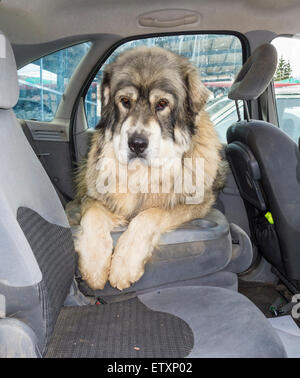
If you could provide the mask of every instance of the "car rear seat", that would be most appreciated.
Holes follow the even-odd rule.
[[[4,36],[0,34],[1,51],[6,53],[0,57],[0,166],[1,187],[0,206],[1,211],[0,230],[0,357],[186,357],[285,357],[286,353],[278,336],[260,311],[245,297],[233,291],[221,288],[188,286],[155,290],[121,302],[101,305],[64,306],[74,278],[75,268],[75,253],[70,228],[63,208],[47,174],[28,143],[12,110],[18,99],[18,85],[15,61],[10,44]]]

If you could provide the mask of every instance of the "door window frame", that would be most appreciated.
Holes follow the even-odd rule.
[[[195,31],[175,32],[157,33],[145,34],[124,38],[112,45],[100,58],[87,78],[85,82],[77,99],[76,103],[79,104],[78,99],[82,98],[84,103],[87,92],[94,79],[99,71],[103,65],[112,54],[118,48],[122,45],[126,43],[143,39],[162,37],[174,36],[189,35],[228,35],[237,37],[240,41],[242,50],[242,63],[244,64],[250,54],[250,45],[248,40],[246,36],[241,33],[233,31],[219,31],[221,30],[215,31],[211,30],[207,31]]]
[[[90,45],[89,49],[86,53],[85,55],[83,55],[78,64],[72,73],[61,95],[61,100],[58,104],[55,113],[53,113],[53,117],[51,121],[48,121],[24,119],[26,121],[42,123],[49,124],[55,122],[56,116],[57,113],[62,101],[64,95],[68,88],[68,86],[81,61],[84,59],[88,52],[92,47],[93,45],[93,41],[92,39],[88,39],[86,40],[78,41],[53,50],[50,52],[45,53],[38,57],[36,57],[31,61],[24,64],[18,67],[17,68],[17,72],[18,71],[23,68],[30,64],[32,64],[37,61],[41,59],[46,58],[61,51],[80,45],[82,45],[86,43],[90,43]],[[16,105],[17,107],[19,100],[19,98]]]

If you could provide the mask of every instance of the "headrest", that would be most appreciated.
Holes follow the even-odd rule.
[[[0,109],[10,109],[14,107],[18,100],[19,94],[19,88],[18,81],[16,64],[13,51],[10,43],[3,33],[0,30]]]
[[[274,46],[270,44],[263,44],[254,50],[243,66],[235,79],[233,84],[228,94],[228,98],[235,100],[255,100],[265,91],[272,79],[276,70],[277,64],[277,52]]]

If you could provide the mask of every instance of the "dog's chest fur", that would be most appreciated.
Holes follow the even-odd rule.
[[[108,208],[113,212],[118,214],[129,220],[140,212],[149,208],[157,207],[162,208],[171,208],[178,204],[183,203],[185,198],[184,194],[174,192],[174,188],[170,179],[171,184],[169,193],[163,193],[162,186],[162,182],[159,180],[157,189],[158,193],[153,192],[151,185],[151,172],[150,168],[141,166],[132,173],[126,165],[119,165],[113,155],[113,151],[107,143],[104,148],[104,153],[99,156],[94,155],[94,159],[90,157],[87,167],[86,176],[87,195],[102,202]],[[105,183],[107,192],[102,194],[99,190],[99,183]],[[124,173],[127,174],[126,187],[122,186],[120,177],[124,177]],[[161,175],[161,169],[157,167],[155,176]],[[112,164],[106,164],[106,159],[110,157]],[[98,168],[106,167],[102,170]],[[101,158],[105,155],[105,159]],[[90,154],[93,155],[93,150]]]

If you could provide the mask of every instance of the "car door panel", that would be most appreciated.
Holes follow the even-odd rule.
[[[75,194],[73,181],[72,164],[70,152],[69,137],[68,133],[69,127],[69,122],[44,123],[35,121],[25,121],[30,131],[36,148],[37,154],[41,160],[51,180],[56,187],[65,198],[67,200],[73,199]]]

